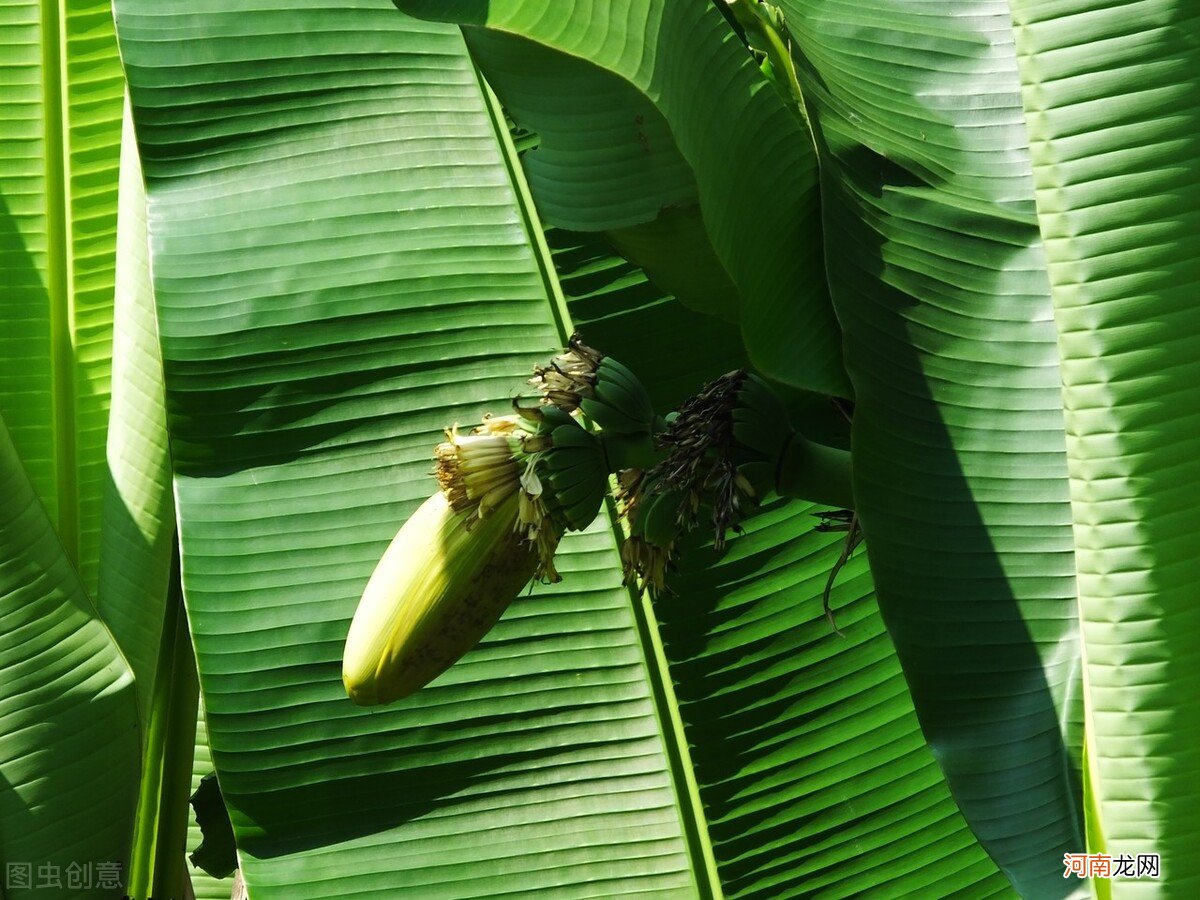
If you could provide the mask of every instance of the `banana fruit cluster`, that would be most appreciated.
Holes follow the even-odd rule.
[[[549,365],[536,367],[534,376],[528,382],[543,393],[548,403],[565,412],[580,411],[607,433],[620,434],[650,433],[661,421],[655,411],[644,385],[631,370],[616,360],[584,344],[576,332],[571,338],[567,350],[553,359]]]
[[[779,461],[796,435],[782,401],[762,379],[740,369],[712,381],[680,407],[657,442],[666,452],[666,457],[647,472],[647,481],[657,492],[675,492],[681,495],[677,521],[680,532],[696,528],[699,509],[711,509],[715,548],[721,550],[728,530],[738,530],[738,523],[757,505],[760,498],[776,486]]]

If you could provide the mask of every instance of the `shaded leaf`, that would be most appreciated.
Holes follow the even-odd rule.
[[[196,824],[202,835],[201,841],[189,856],[190,862],[214,878],[222,879],[231,875],[237,867],[237,857],[232,826],[215,772],[211,772],[201,778],[198,786],[189,799]]]
[[[209,748],[202,700],[198,713],[192,771],[191,792],[195,795],[203,778],[214,771]],[[192,867],[189,860],[188,870],[195,900],[228,900],[232,892],[232,880],[214,878],[206,872]],[[204,838],[193,804],[188,803],[189,820],[187,840],[184,855],[188,856],[190,851],[198,848]],[[227,809],[224,815],[228,819]]]
[[[22,461],[89,593],[95,593],[101,534],[101,498],[105,477],[105,448],[111,352],[117,188],[123,82],[115,47],[110,4],[101,0],[87,0],[64,6],[21,0],[9,0],[0,21],[0,44],[5,48],[0,67],[0,100],[5,110],[5,125],[0,131],[0,270],[5,288],[0,305],[0,408]]]
[[[418,15],[518,35],[569,55],[577,56],[626,80],[653,101],[670,128],[678,149],[695,174],[704,222],[715,251],[743,298],[755,298],[740,309],[743,339],[752,361],[762,372],[782,382],[816,391],[845,395],[849,389],[841,363],[841,336],[826,293],[819,222],[815,155],[802,125],[761,75],[720,13],[706,0],[686,0],[662,5],[648,0],[618,4],[587,4],[554,0],[497,0],[491,3],[396,0],[400,8]]]
[[[996,861],[1026,895],[1051,898],[1078,888],[1062,878],[1062,855],[1083,850],[1079,766],[1082,739],[1078,620],[1058,354],[1043,247],[1039,234],[1007,3],[938,0],[919,7],[895,0],[818,2],[785,0],[780,4],[798,52],[823,166],[823,211],[831,292],[845,333],[846,363],[856,391],[853,430],[856,498],[882,612],[897,648],[924,729],[965,817]]]
[[[654,283],[691,308],[737,321],[738,293],[711,245],[701,219],[695,177],[676,146],[667,122],[649,98],[612,72],[521,37],[480,28],[463,30],[472,54],[513,119],[538,136],[538,147],[522,154],[523,166],[542,220],[550,226],[581,232],[601,231],[631,260],[643,268]]]

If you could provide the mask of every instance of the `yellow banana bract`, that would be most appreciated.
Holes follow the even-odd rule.
[[[409,696],[445,671],[486,634],[536,571],[538,554],[516,529],[519,496],[514,492],[467,529],[468,515],[453,511],[444,493],[435,493],[408,519],[389,546],[369,580],[350,627],[343,658],[343,682],[350,699],[362,706],[388,703]]]

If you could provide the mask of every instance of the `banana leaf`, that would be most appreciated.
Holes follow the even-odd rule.
[[[1084,654],[1088,733],[1086,790],[1090,849],[1117,857],[1159,854],[1159,878],[1112,882],[1112,897],[1188,896],[1200,888],[1200,860],[1194,849],[1200,829],[1200,755],[1194,738],[1200,723],[1194,700],[1200,690],[1196,642],[1200,611],[1193,599],[1198,520],[1200,377],[1195,349],[1200,323],[1195,297],[1200,286],[1200,129],[1200,18],[1194,4],[1158,0],[1132,9],[1085,0],[1054,4],[1024,0],[1012,4],[1025,119],[1028,123],[1038,216],[1043,237],[1059,341]]]
[[[784,0],[782,6],[822,163],[822,195],[830,289],[845,335],[846,362],[855,391],[853,434],[855,492],[883,614],[907,675],[921,723],[965,816],[991,855],[1026,896],[1062,896],[1081,890],[1078,881],[1063,879],[1063,853],[1084,851],[1080,765],[1083,739],[1080,643],[1058,348],[1043,243],[1034,203],[1029,154],[1007,3],[938,2],[919,9],[891,0],[850,4]]]
[[[50,889],[71,897],[110,896],[128,861],[139,771],[141,710],[132,669],[96,609],[101,592],[118,599],[127,569],[113,548],[133,532],[120,490],[132,487],[133,464],[114,474],[109,465],[108,429],[113,331],[119,149],[123,84],[109,4],[9,2],[0,14],[0,41],[5,47],[0,95],[6,117],[0,132],[0,268],[6,289],[0,297],[0,415],[3,425],[4,493],[0,644],[5,722],[0,768],[0,854],[6,867],[6,897],[36,896]]]
[[[137,709],[131,672],[87,595],[0,419],[0,709],[6,725],[0,739],[0,851],[5,862],[6,898],[34,897],[56,887],[63,897],[110,897],[129,852],[131,822],[136,799],[139,745]]]
[[[18,0],[4,3],[0,37],[5,49],[0,96],[6,119],[0,134],[0,261],[6,289],[0,300],[0,407],[24,466],[87,590],[94,594],[98,579],[112,331],[117,191],[123,84],[107,2],[74,3],[63,13],[54,5]]]

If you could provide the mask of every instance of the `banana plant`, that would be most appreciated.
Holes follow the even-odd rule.
[[[750,665],[726,673],[727,651],[697,664],[714,682],[695,696],[749,690],[775,665],[776,702],[797,708],[781,718],[749,716],[738,728],[765,748],[791,730],[823,735],[824,755],[787,754],[789,773],[739,773],[719,746],[689,747],[666,656],[644,602],[623,589],[613,525],[601,523],[562,544],[562,585],[515,606],[480,650],[400,707],[360,711],[347,701],[339,678],[346,630],[368,574],[402,521],[430,492],[429,455],[445,427],[506,404],[531,367],[564,346],[571,311],[499,108],[490,98],[456,28],[417,22],[387,8],[346,7],[321,9],[322,32],[338,38],[317,56],[264,31],[246,33],[251,45],[277,48],[254,69],[301,76],[292,88],[348,106],[330,119],[322,101],[307,105],[313,118],[278,146],[317,167],[267,165],[273,130],[260,109],[230,121],[220,97],[238,82],[236,61],[196,65],[192,109],[212,118],[173,121],[174,100],[156,133],[142,114],[158,104],[155,71],[167,61],[155,10],[117,7],[154,221],[181,223],[152,235],[156,296],[168,392],[186,594],[204,693],[209,739],[252,895],[323,896],[354,890],[387,896],[403,889],[493,894],[501,878],[515,890],[636,890],[687,897],[722,891],[718,859],[752,892],[800,877],[852,885],[868,883],[872,865],[842,842],[855,833],[897,863],[896,882],[916,889],[939,877],[1000,887],[999,875],[966,830],[923,744],[872,602],[860,560],[835,599],[856,602],[843,618],[851,642],[843,646],[826,627],[818,596],[838,538],[816,532],[809,505],[776,510],[780,530],[745,546],[739,565],[768,565],[776,579],[766,594],[752,585],[719,613]],[[599,274],[613,292],[604,316],[637,301],[652,308],[627,324],[632,334],[653,322],[677,343],[659,345],[660,370],[686,361],[687,334],[720,347],[726,329],[688,316],[629,267],[604,277],[617,260],[584,247],[562,247],[580,287]],[[747,856],[742,827],[711,833],[696,761],[737,821],[782,817],[802,840],[805,811],[834,802],[843,840],[785,850],[768,839]],[[201,131],[245,128],[217,142],[251,143],[266,165],[224,186],[219,162],[179,194],[172,186],[194,123]],[[868,655],[874,664],[856,683],[881,706],[888,730],[834,710],[857,691],[835,679],[806,683],[797,649],[810,642],[821,656]],[[693,390],[728,360],[698,352],[673,382]],[[388,85],[351,89],[340,58],[349,53]],[[321,232],[319,254],[304,233],[339,208],[356,210],[339,233]],[[202,29],[241,27],[243,15],[230,7],[195,21]],[[851,795],[827,767],[866,758]],[[275,298],[262,274],[279,267],[295,296]],[[914,821],[902,831],[886,824],[895,805],[910,808]],[[186,224],[171,211],[174,202],[206,208]],[[753,73],[739,50],[724,57],[743,78]],[[453,120],[454,141],[421,123]],[[912,831],[926,848],[913,857],[903,834]],[[763,619],[776,619],[784,633],[771,641]],[[245,97],[278,104],[247,83]],[[233,320],[215,311],[234,297]],[[232,325],[251,342],[222,335]],[[826,721],[805,720],[827,706]]]
[[[1184,594],[1193,546],[1192,358],[1197,222],[1197,21],[1180,0],[1146,0],[1136,17],[1100,0],[904,3],[516,2],[204,2],[184,10],[122,0],[114,6],[133,119],[120,140],[121,81],[106,9],[10,3],[14,72],[40,73],[4,136],[5,261],[11,285],[0,408],[12,437],[0,450],[9,488],[0,530],[2,703],[15,717],[0,746],[3,860],[64,867],[71,857],[125,861],[133,896],[182,894],[181,806],[192,772],[196,669],[204,705],[202,753],[211,749],[250,896],[681,896],[1185,895],[1196,884],[1193,713],[1195,612]],[[356,708],[342,686],[343,649],[353,612],[390,538],[437,487],[428,470],[444,429],[506,409],[533,367],[561,350],[574,329],[636,371],[663,412],[728,370],[753,368],[771,380],[803,434],[852,451],[852,489],[868,552],[849,555],[809,499],[768,498],[728,544],[692,539],[657,597],[622,585],[621,528],[612,504],[559,547],[560,583],[517,599],[481,643],[430,685],[386,707]],[[1159,853],[1160,878],[1064,879],[1063,854]],[[177,530],[181,598],[169,590]]]

